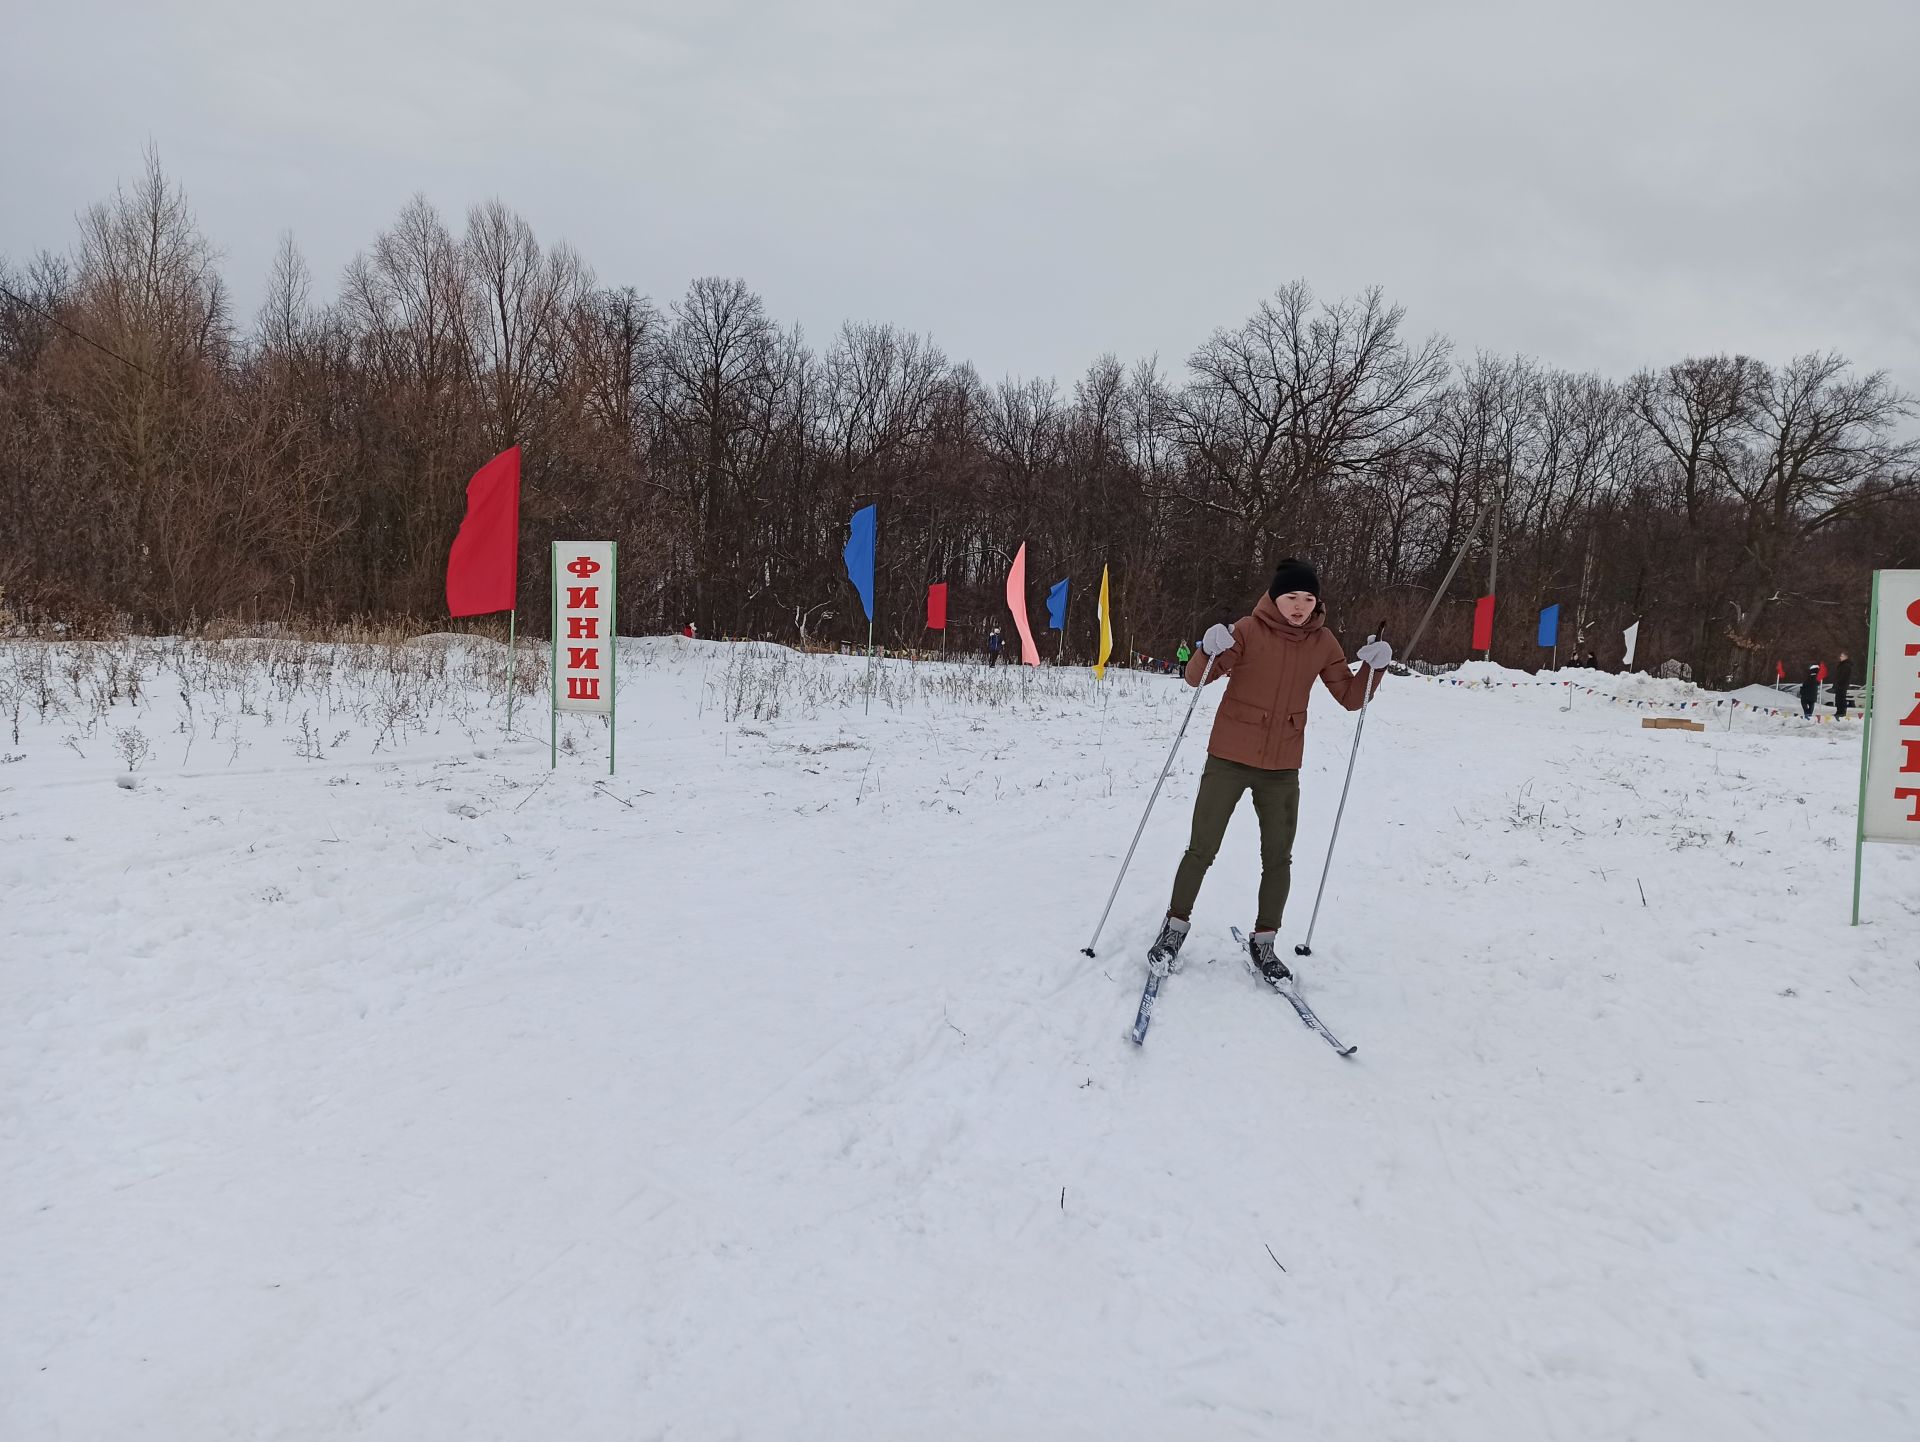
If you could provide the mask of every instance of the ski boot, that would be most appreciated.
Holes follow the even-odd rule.
[[[1189,932],[1190,922],[1168,914],[1159,934],[1149,950],[1147,960],[1150,973],[1161,978],[1180,970],[1179,952]]]
[[[1256,931],[1249,937],[1248,946],[1251,964],[1261,977],[1271,985],[1277,987],[1291,980],[1293,975],[1275,950],[1277,931]]]

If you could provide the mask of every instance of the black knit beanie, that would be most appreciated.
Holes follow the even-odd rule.
[[[1279,564],[1269,589],[1270,597],[1277,599],[1280,595],[1295,591],[1309,592],[1318,598],[1320,594],[1318,578],[1312,566],[1305,562],[1291,558],[1285,558]]]

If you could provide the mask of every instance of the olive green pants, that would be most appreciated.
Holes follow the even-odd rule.
[[[1206,873],[1215,858],[1230,819],[1243,793],[1251,791],[1260,829],[1262,870],[1255,931],[1278,930],[1290,888],[1291,848],[1297,827],[1299,796],[1299,771],[1259,768],[1209,755],[1204,766],[1195,802],[1190,843],[1178,867],[1169,912],[1178,918],[1189,919]]]

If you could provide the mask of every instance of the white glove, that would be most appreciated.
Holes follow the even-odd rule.
[[[1376,640],[1360,647],[1356,654],[1360,661],[1376,671],[1384,671],[1391,664],[1393,653],[1390,644],[1384,640]]]
[[[1216,623],[1210,627],[1203,637],[1201,643],[1202,650],[1210,657],[1216,657],[1235,646],[1236,640],[1233,631],[1225,625]]]

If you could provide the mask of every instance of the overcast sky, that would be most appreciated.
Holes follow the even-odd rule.
[[[1328,297],[1381,284],[1417,333],[1617,376],[1690,353],[1740,349],[1772,361],[1831,347],[1920,391],[1920,10],[1915,0],[1582,0],[1219,3],[813,0],[808,4],[627,0],[100,3],[47,0],[11,8],[0,53],[0,256],[71,247],[76,212],[135,174],[150,139],[217,245],[243,315],[252,315],[278,234],[291,230],[330,299],[342,268],[420,190],[458,231],[470,204],[497,195],[528,218],[543,241],[570,240],[607,284],[631,284],[666,305],[699,274],[739,275],[819,344],[845,319],[887,321],[925,332],[986,375],[1076,375],[1103,350],[1178,365],[1197,342],[1294,277]]]

